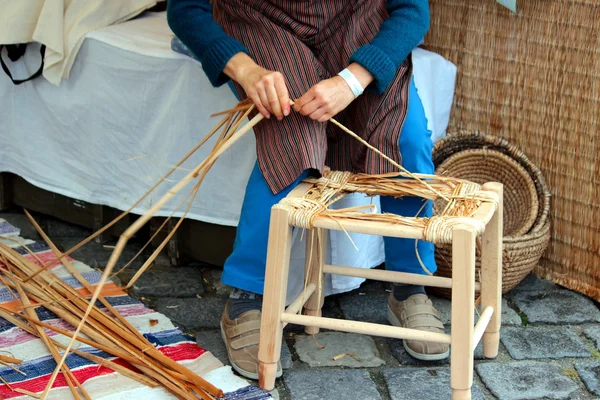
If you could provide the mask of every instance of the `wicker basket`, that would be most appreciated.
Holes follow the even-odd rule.
[[[526,170],[515,160],[499,151],[484,148],[482,149],[470,149],[458,152],[450,156],[439,165],[436,170],[436,175],[458,177],[482,184],[486,182],[502,182],[505,188],[504,199],[504,217],[503,226],[505,236],[518,236],[526,234],[532,227],[536,221],[539,207],[539,201],[533,180]]]
[[[504,184],[505,200],[504,224],[505,234],[503,241],[503,273],[502,292],[506,293],[517,285],[535,268],[546,249],[550,238],[550,225],[548,217],[550,206],[550,194],[540,170],[519,150],[503,139],[478,132],[461,131],[450,134],[435,145],[433,159],[436,166],[436,173],[472,180],[481,183],[488,181],[498,181]],[[436,247],[437,275],[451,277],[451,266],[452,254],[450,245],[440,245]],[[437,288],[433,290],[444,297],[450,297],[450,290]],[[478,245],[477,254],[477,271],[480,266],[480,254]]]

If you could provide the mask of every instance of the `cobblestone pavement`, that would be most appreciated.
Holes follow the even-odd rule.
[[[482,360],[480,348],[476,353],[473,399],[600,399],[600,311],[598,304],[581,295],[530,275],[515,289],[505,296],[500,354],[495,360]],[[316,338],[325,349],[318,349],[312,337],[306,336],[298,326],[287,326],[282,357],[284,376],[278,382],[275,397],[286,400],[341,399],[450,399],[448,362],[424,363],[411,358],[398,340],[334,332],[322,332]],[[201,264],[172,267],[161,257],[154,265],[133,287],[130,294],[165,314],[226,364],[226,353],[218,331],[218,322],[229,291],[219,281],[221,269]],[[376,282],[366,282],[361,288],[352,292],[327,298],[324,311],[326,315],[371,322],[385,322],[385,301],[388,285]],[[91,232],[52,219],[40,217],[50,236],[60,248],[66,249],[80,241]],[[91,243],[81,251],[76,252],[73,257],[94,267],[103,268],[112,249],[103,245]],[[42,241],[21,213],[0,213],[0,217],[21,228],[24,237]],[[139,260],[118,274],[120,281],[127,282],[149,253],[144,251]],[[434,296],[434,303],[442,313],[444,322],[448,325],[450,302]],[[140,249],[142,244],[132,240],[123,261],[130,258]],[[353,354],[334,360],[334,356],[344,353]]]

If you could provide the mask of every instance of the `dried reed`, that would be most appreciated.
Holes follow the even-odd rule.
[[[14,294],[20,313],[0,306],[0,316],[27,332],[41,338],[58,364],[61,358],[58,349],[65,350],[64,359],[70,352],[69,346],[60,343],[46,335],[44,328],[51,330],[98,349],[129,362],[138,372],[77,349],[71,351],[150,387],[161,385],[180,399],[213,399],[224,396],[221,391],[189,370],[165,356],[149,342],[99,294],[97,299],[106,306],[111,315],[95,306],[92,301],[87,299],[61,280],[50,270],[43,270],[39,265],[16,252],[5,244],[0,243],[0,258],[4,264],[0,272],[0,279],[10,290],[16,290],[18,297]],[[69,332],[41,322],[31,305],[44,307],[75,327],[81,326],[80,330],[87,338],[80,336],[78,331]],[[61,368],[74,398],[91,399],[67,367],[63,364]],[[63,264],[88,291],[95,290],[66,259]],[[35,221],[31,219],[36,228],[57,256],[62,255]],[[80,322],[87,311],[88,322],[83,326]],[[39,397],[44,399],[48,392],[48,386]],[[17,360],[3,356],[4,359]]]

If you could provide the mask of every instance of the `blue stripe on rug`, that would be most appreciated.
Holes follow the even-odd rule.
[[[266,391],[255,386],[247,386],[249,387],[242,388],[235,391],[231,392],[225,394],[224,400],[261,400],[272,399],[272,396]]]
[[[0,235],[6,236],[12,234],[18,235],[20,233],[20,229],[17,228],[13,226],[4,220],[0,220]]]
[[[12,249],[21,255],[25,255],[29,253],[27,249],[35,253],[38,253],[51,250],[50,249],[50,247],[44,243],[41,243],[36,242],[28,244],[27,243],[26,247],[23,246],[15,247]]]
[[[180,343],[185,342],[191,342],[195,343],[195,339],[192,337],[183,333],[177,329],[173,329],[164,331],[143,334],[149,342],[159,346],[166,346]]]

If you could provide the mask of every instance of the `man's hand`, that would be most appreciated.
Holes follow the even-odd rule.
[[[254,62],[250,57],[243,53],[238,53],[226,64],[224,72],[242,86],[247,95],[255,104],[259,112],[267,118],[272,114],[280,120],[290,112],[290,105],[289,94],[283,76],[280,72],[267,70]]]

